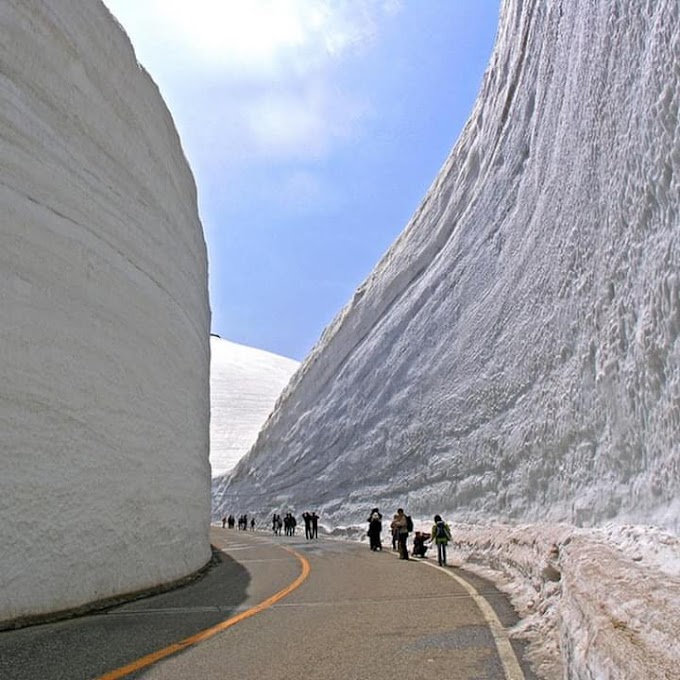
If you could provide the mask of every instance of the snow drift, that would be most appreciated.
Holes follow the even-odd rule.
[[[276,401],[299,365],[295,360],[213,336],[210,341],[211,349],[210,391],[211,399],[210,444],[210,461],[213,475],[219,475],[232,469],[254,443],[261,428],[274,407]]]
[[[58,3],[7,1],[0,8],[0,197],[2,224],[0,231],[0,338],[2,343],[0,417],[3,458],[0,479],[0,621],[14,620],[80,606],[92,601],[173,581],[199,569],[211,557],[208,536],[210,499],[209,448],[209,318],[206,251],[197,211],[195,186],[172,121],[154,83],[139,66],[127,37],[101,3],[64,0]]]
[[[611,520],[653,523],[677,532],[680,513],[680,343],[680,241],[678,237],[680,146],[678,123],[680,33],[676,0],[645,3],[505,1],[495,48],[470,120],[436,180],[405,230],[326,331],[301,367],[251,451],[219,486],[218,499],[262,512],[285,505],[319,507],[330,523],[363,519],[368,507],[407,505],[415,516],[437,511],[466,520],[564,521],[587,527]]]

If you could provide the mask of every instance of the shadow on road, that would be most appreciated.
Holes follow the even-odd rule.
[[[214,550],[212,565],[196,581],[172,591],[139,599],[98,613],[64,621],[0,632],[0,679],[25,680],[67,678],[71,680],[89,680],[193,635],[232,617],[244,602],[251,577],[246,568],[224,553]]]

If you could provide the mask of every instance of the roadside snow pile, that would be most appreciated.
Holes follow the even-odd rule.
[[[515,526],[490,523],[486,525],[453,524],[454,539],[450,547],[450,562],[490,579],[509,596],[522,619],[511,634],[529,640],[529,658],[539,674],[546,678],[560,677],[563,668],[567,677],[588,680],[612,678],[677,678],[680,658],[680,539],[654,527],[628,525],[586,529],[565,525],[536,524]],[[430,523],[421,522],[423,529]]]

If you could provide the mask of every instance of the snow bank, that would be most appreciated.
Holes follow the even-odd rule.
[[[0,206],[0,304],[2,359],[0,363],[0,434],[4,448],[0,485],[0,619],[5,621],[79,606],[91,601],[172,581],[200,568],[209,558],[209,321],[206,251],[197,211],[195,187],[170,116],[153,82],[137,63],[129,41],[102,3],[64,0],[57,3],[8,0],[0,11]]]
[[[513,632],[515,636],[526,638],[531,642],[529,657],[542,678],[564,677],[594,680],[629,678],[663,679],[675,677],[680,661],[680,647],[676,644],[680,633],[680,539],[654,527],[640,526],[609,526],[598,529],[580,529],[564,525],[506,525],[491,522],[487,526],[455,524],[449,562],[477,572],[491,579],[509,594],[522,619]]]

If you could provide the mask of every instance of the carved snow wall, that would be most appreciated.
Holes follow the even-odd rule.
[[[206,249],[197,210],[195,185],[170,115],[154,83],[136,61],[130,41],[101,2],[7,0],[0,7],[0,443],[0,621],[28,618],[171,582],[199,569],[211,558],[208,537],[210,504],[209,441],[209,320]]]

